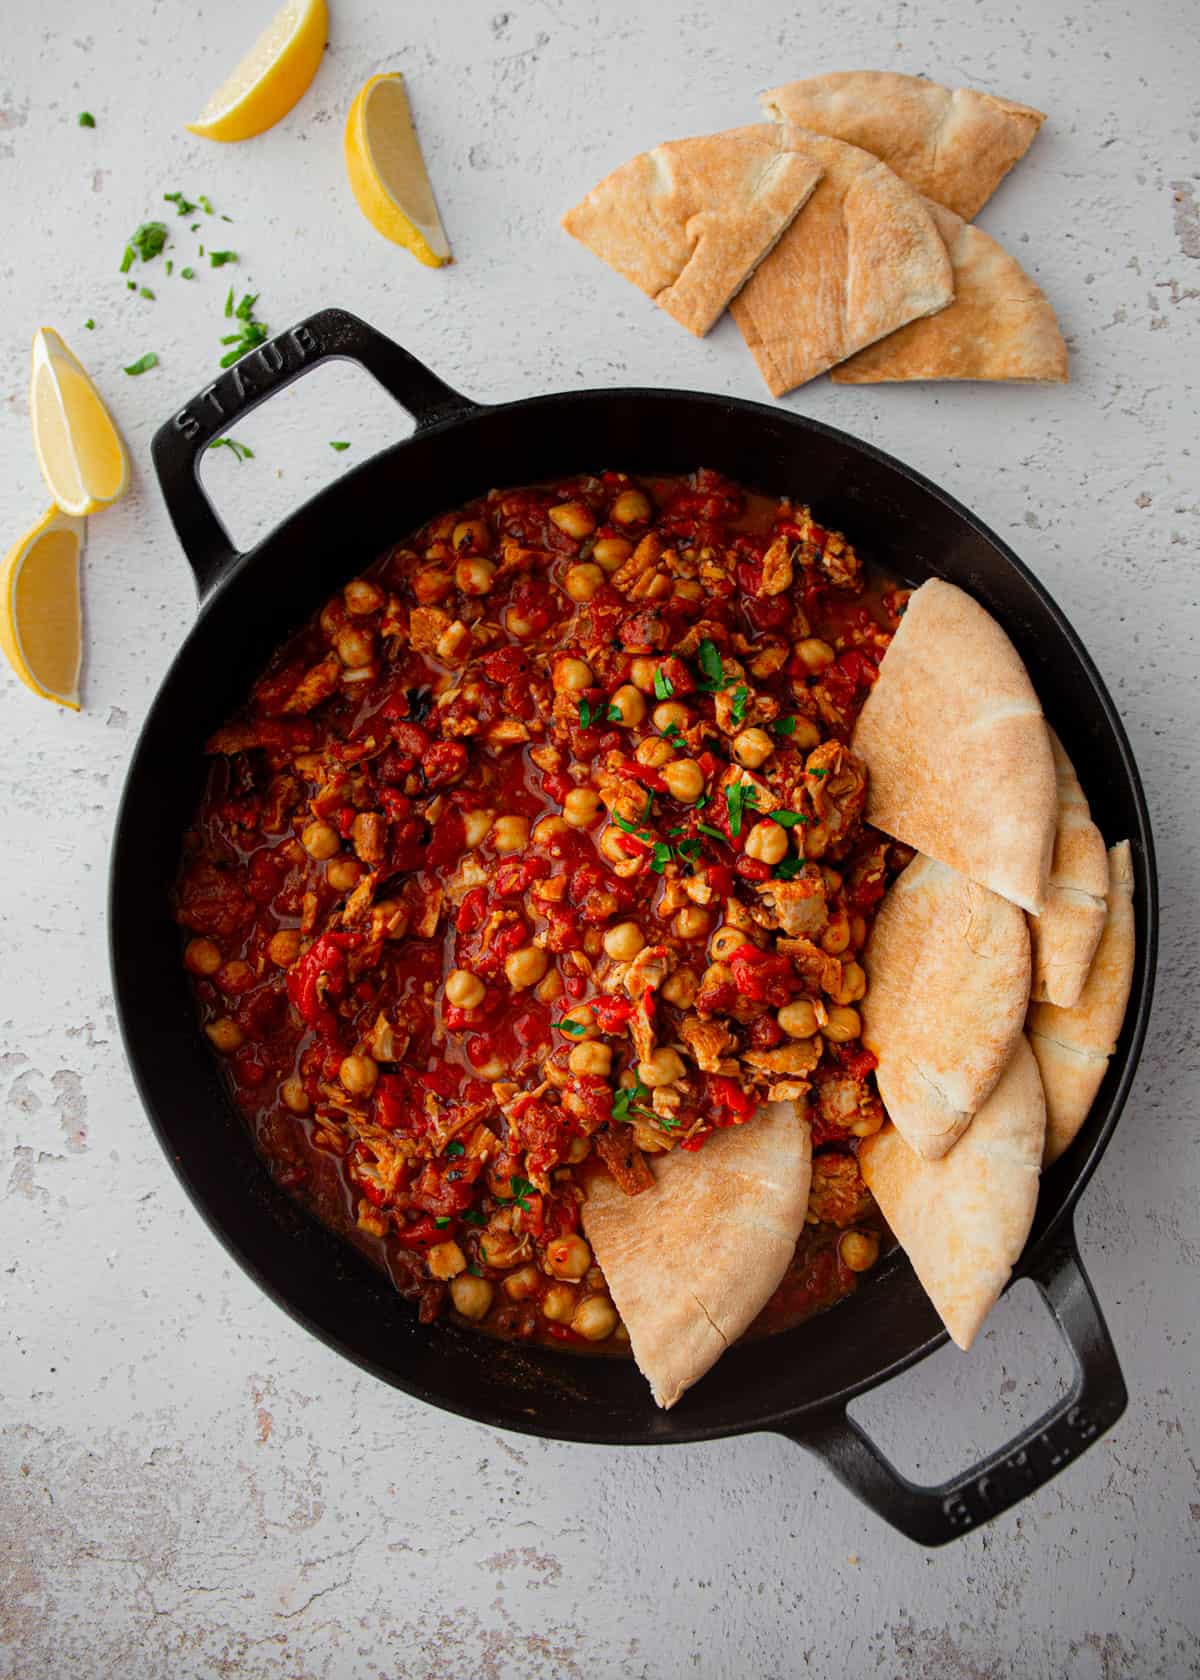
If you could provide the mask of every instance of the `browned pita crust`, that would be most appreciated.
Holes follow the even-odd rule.
[[[924,200],[869,153],[820,135],[791,132],[824,173],[809,202],[730,307],[734,318],[773,395],[781,395],[912,320],[943,308],[954,296],[950,261]]]
[[[1043,1147],[1046,1111],[1037,1066],[1025,1040],[1019,1036],[1009,1066],[955,1149],[938,1161],[922,1160],[891,1126],[862,1143],[858,1160],[864,1178],[950,1334],[960,1348],[969,1348],[990,1308],[999,1297],[1028,1238],[1036,1206]]]
[[[717,134],[664,143],[631,159],[604,179],[562,219],[564,228],[698,337],[707,333],[733,296],[774,245],[817,184],[821,165],[799,149],[788,128],[764,123]]]
[[[908,1145],[925,1159],[938,1159],[951,1149],[997,1084],[1021,1035],[1028,999],[1030,956],[1025,920],[1017,907],[928,857],[917,857],[897,879],[883,901],[862,960],[870,983],[861,1005],[863,1044],[878,1057],[877,1084],[886,1110]]]
[[[1050,304],[1033,280],[991,237],[931,200],[926,201],[951,259],[955,299],[936,315],[912,322],[833,369],[831,377],[837,383],[899,382],[922,380],[964,380],[1030,382],[1066,382],[1067,349]]]
[[[876,155],[916,189],[971,222],[1007,172],[1027,152],[1045,117],[1033,108],[969,88],[951,89],[925,79],[888,72],[857,71],[831,73],[787,84],[761,96],[766,115],[850,142]]]
[[[1046,1165],[1057,1159],[1074,1140],[1086,1118],[1119,1037],[1131,987],[1136,948],[1132,861],[1129,842],[1121,842],[1109,851],[1108,915],[1085,985],[1074,1008],[1060,1008],[1041,1001],[1030,1006],[1028,1022],[1030,1041],[1041,1068],[1047,1103]]]
[[[1054,766],[1040,705],[1021,659],[1001,627],[974,599],[949,583],[932,578],[914,592],[857,722],[851,748],[869,768],[866,819],[878,829],[949,865],[1036,915],[1044,905],[1055,831],[1057,804]]]
[[[805,1219],[811,1175],[811,1130],[806,1114],[790,1102],[768,1104],[751,1124],[713,1133],[698,1153],[674,1152],[652,1159],[656,1187],[636,1197],[628,1196],[600,1169],[590,1173],[582,1223],[630,1336],[633,1353],[660,1406],[667,1409],[720,1358],[764,1306],[784,1275]]]
[[[1041,916],[1029,919],[1034,966],[1031,998],[1069,1008],[1077,1004],[1105,924],[1108,877],[1108,860],[1102,835],[1091,819],[1088,804],[1073,768],[1053,730],[1049,734],[1057,781],[1057,824],[1047,896]]]

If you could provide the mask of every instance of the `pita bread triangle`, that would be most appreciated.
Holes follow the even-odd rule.
[[[809,201],[729,307],[773,395],[782,395],[913,320],[944,308],[954,296],[950,260],[925,201],[872,154],[823,135],[791,130],[795,140],[824,172]]]
[[[618,167],[563,217],[562,227],[694,334],[704,336],[816,188],[821,165],[798,148],[787,126],[759,124],[710,135],[664,143]]]
[[[855,726],[851,747],[869,769],[866,821],[1038,915],[1045,901],[1057,820],[1056,778],[1048,735],[1038,699],[1020,657],[1000,625],[970,595],[943,580],[930,579],[914,591]]]
[[[889,72],[853,71],[829,73],[786,84],[763,94],[761,102],[767,115],[859,146],[883,160],[913,188],[970,222],[1011,167],[1025,154],[1046,118],[1036,109],[970,88],[951,89],[923,78]]]
[[[1009,1065],[963,1137],[949,1154],[934,1162],[920,1158],[892,1126],[863,1141],[859,1153],[860,1171],[956,1345],[967,1350],[991,1307],[1000,1296],[1028,1237],[1036,1207],[1047,1112],[1035,1059],[1025,1039],[1019,1036]]]
[[[1057,781],[1057,815],[1055,840],[1046,901],[1041,916],[1029,918],[1033,958],[1032,999],[1070,1008],[1078,1002],[1106,922],[1109,864],[1103,838],[1091,819],[1088,803],[1069,759],[1053,730],[1048,730]]]
[[[656,1186],[636,1196],[626,1195],[603,1169],[594,1164],[588,1176],[582,1224],[629,1334],[633,1352],[660,1408],[671,1408],[747,1328],[782,1280],[804,1223],[811,1178],[811,1129],[806,1114],[790,1102],[769,1103],[751,1123],[713,1133],[697,1153],[674,1151],[650,1159]]]
[[[1050,304],[1021,266],[984,232],[928,199],[929,210],[949,253],[954,275],[954,301],[938,314],[912,322],[850,358],[832,371],[833,381],[844,384],[925,380],[962,380],[1064,383],[1067,379],[1067,349]]]

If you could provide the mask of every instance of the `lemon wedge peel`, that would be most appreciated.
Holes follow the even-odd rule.
[[[452,261],[449,244],[439,214],[411,114],[403,76],[395,72],[372,76],[357,93],[348,113],[344,141],[346,167],[352,191],[365,217],[383,236],[409,250],[424,265],[437,268]]]
[[[276,124],[296,105],[313,81],[325,49],[328,32],[327,0],[288,0],[209,101],[195,122],[184,125],[194,135],[220,142],[238,142],[261,134]]]
[[[0,646],[16,674],[37,695],[79,712],[78,680],[82,659],[82,618],[79,588],[79,560],[85,541],[85,522],[53,506],[9,551],[0,570]]]
[[[31,355],[30,410],[34,447],[38,463],[54,502],[66,514],[81,518],[119,500],[128,490],[130,471],[128,455],[118,430],[91,379],[57,332],[42,326],[34,336]]]

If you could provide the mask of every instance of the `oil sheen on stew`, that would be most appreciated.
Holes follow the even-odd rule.
[[[242,710],[212,737],[209,785],[184,848],[176,904],[202,1021],[276,1180],[378,1263],[427,1322],[445,1310],[502,1336],[622,1353],[629,1342],[580,1227],[579,1165],[594,1152],[630,1195],[652,1183],[646,1158],[664,1150],[700,1151],[716,1129],[750,1123],[765,1099],[807,1102],[816,1149],[809,1219],[792,1267],[754,1331],[779,1330],[837,1302],[877,1260],[882,1228],[857,1168],[856,1148],[884,1119],[857,1011],[866,983],[859,957],[885,886],[912,854],[863,825],[865,774],[846,744],[907,596],[865,573],[855,550],[796,501],[764,498],[702,468],[685,479],[611,473],[494,493],[432,520],[340,590],[274,657]]]

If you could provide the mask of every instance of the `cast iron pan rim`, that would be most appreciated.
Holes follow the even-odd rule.
[[[1056,602],[1010,547],[975,514],[925,475],[873,444],[810,417],[743,398],[679,389],[616,387],[547,394],[496,405],[470,403],[380,451],[306,501],[230,565],[206,601],[164,676],[139,734],[117,814],[109,884],[109,947],[114,975],[121,973],[120,931],[114,911],[122,862],[125,813],[147,738],[162,701],[161,692],[189,651],[215,604],[270,547],[286,545],[293,526],[322,505],[351,495],[355,484],[416,442],[471,430],[472,424],[498,414],[625,403],[668,407],[681,402],[835,440],[852,452],[890,468],[948,511],[996,550],[1032,591],[1075,656],[1120,750],[1120,765],[1139,817],[1146,913],[1139,965],[1146,978],[1122,1057],[1120,1077],[1105,1120],[1086,1158],[1078,1165],[1046,1227],[1021,1257],[1009,1285],[1026,1274],[1063,1228],[1103,1155],[1129,1095],[1145,1038],[1154,988],[1158,911],[1157,877],[1151,828],[1142,784],[1122,722],[1089,653]],[[460,1403],[456,1396],[383,1368],[311,1317],[268,1277],[211,1213],[163,1128],[140,1051],[137,1024],[128,1017],[122,987],[115,986],[118,1024],[137,1090],[157,1138],[187,1196],[225,1250],[279,1308],[329,1348],[377,1378],[423,1402],[488,1427],[541,1438],[611,1446],[687,1444],[755,1432],[786,1431],[811,1416],[835,1409],[906,1371],[949,1340],[941,1329],[885,1367],[815,1402],[777,1410],[747,1423],[734,1421],[692,1426],[673,1416],[669,1437],[631,1437],[625,1429],[550,1427],[494,1416],[487,1407]],[[540,1349],[538,1354],[572,1363],[571,1356]]]

